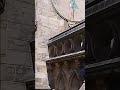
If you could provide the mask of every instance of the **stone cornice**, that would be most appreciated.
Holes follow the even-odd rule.
[[[86,17],[88,17],[103,10],[108,8],[116,4],[120,3],[120,0],[104,0],[100,2],[99,3],[92,6],[87,9],[86,10]]]
[[[106,65],[116,63],[120,62],[120,57],[118,58],[116,58],[112,59],[99,62],[91,64],[89,64],[84,67],[87,69],[92,68],[96,68],[97,67]]]
[[[67,36],[75,32],[80,31],[81,31],[82,28],[85,28],[85,23],[84,22],[86,21],[83,21],[83,22],[73,27],[68,30],[57,35],[49,39],[48,44],[52,43]]]
[[[64,55],[51,58],[47,60],[47,63],[55,62],[67,60],[70,60],[74,58],[81,58],[81,57],[85,58],[85,50],[77,52],[76,52]]]

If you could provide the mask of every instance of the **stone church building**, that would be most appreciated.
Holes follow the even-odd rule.
[[[84,23],[85,15],[85,1],[73,0],[46,0],[36,0],[36,16],[37,30],[35,34],[35,61],[35,69],[36,67],[35,74],[35,85],[36,89],[46,89],[65,90],[79,90],[81,86],[82,88],[80,89],[84,90],[84,70],[85,46],[85,35],[84,37],[85,31],[85,21]]]
[[[1,59],[0,64],[0,69],[1,73],[0,77],[1,85],[1,90],[36,90],[34,89],[43,90],[49,90],[53,89],[58,90],[85,90],[84,72],[85,48],[85,23],[84,18],[85,20],[85,1],[83,0],[81,2],[78,0],[65,0],[67,1],[62,0],[56,1],[58,0],[0,0],[0,57]]]

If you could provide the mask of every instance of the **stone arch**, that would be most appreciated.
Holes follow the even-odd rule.
[[[66,88],[67,78],[64,72],[62,71],[58,74],[56,82],[56,90],[68,90]]]
[[[61,43],[57,43],[56,47],[57,46],[56,52],[57,56],[59,56],[63,54],[63,45],[64,47],[63,42],[59,42]]]
[[[49,50],[49,56],[51,57],[55,57],[56,55],[56,46],[54,45],[50,46],[49,46],[48,52]]]
[[[74,51],[78,51],[86,49],[85,48],[85,43],[84,36],[82,35],[79,35],[75,36],[73,41],[74,43],[73,47]]]
[[[81,78],[80,80],[80,77],[78,73],[76,72],[78,71],[73,71],[70,76],[69,81],[69,90],[79,90],[79,89],[82,85],[83,82]]]
[[[119,49],[119,36],[117,32],[114,28],[114,23],[113,23],[110,21],[103,21],[103,24],[100,23],[96,24],[96,26],[89,32],[90,36],[90,39],[91,49],[94,59],[98,60],[97,61],[109,59],[110,57],[114,57],[119,56],[118,54],[120,50]]]
[[[67,39],[69,40],[65,40],[63,48],[64,49],[64,53],[67,54],[71,53],[73,50],[73,40],[71,39]]]

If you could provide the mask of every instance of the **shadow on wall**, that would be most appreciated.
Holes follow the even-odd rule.
[[[34,90],[35,87],[34,82],[34,61],[35,55],[34,57],[35,52],[34,39],[35,39],[34,35],[35,31],[35,4],[34,0],[28,1],[30,0],[0,0],[0,48],[3,48],[1,49],[0,50],[0,60],[1,58],[0,65],[0,69],[1,79],[0,77],[1,83],[1,90],[27,90]]]

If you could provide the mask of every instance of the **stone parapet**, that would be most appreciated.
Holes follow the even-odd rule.
[[[84,23],[82,23],[66,31],[61,33],[50,39],[49,40],[48,48],[49,52],[49,57],[50,57],[47,61],[47,66],[48,78],[50,85],[51,88],[57,90],[61,89],[68,90],[78,90],[80,89],[85,90],[84,88],[85,86],[83,85],[84,77],[84,67],[85,61],[84,63],[85,55],[85,36],[84,38],[85,32]]]

